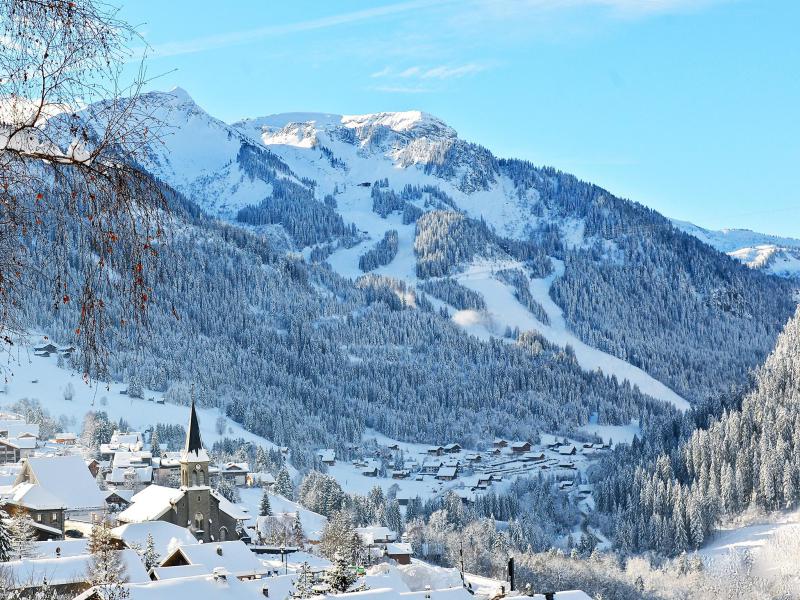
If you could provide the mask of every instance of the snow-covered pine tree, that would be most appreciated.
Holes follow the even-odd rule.
[[[337,552],[334,556],[332,562],[332,566],[325,574],[325,582],[334,590],[340,592],[346,592],[356,580],[356,575],[350,565],[348,560],[343,553]]]
[[[148,571],[160,563],[160,556],[155,547],[155,542],[152,533],[148,533],[142,557],[145,567]]]
[[[89,538],[88,549],[92,556],[92,561],[87,580],[90,585],[98,589],[103,600],[123,600],[129,597],[129,591],[124,585],[127,580],[125,568],[117,550],[108,524],[104,521],[93,526]]]
[[[0,509],[0,562],[5,562],[11,559],[13,551],[13,541],[10,530],[10,516],[4,510]]]
[[[153,429],[150,440],[150,448],[152,457],[157,458],[161,457],[161,451],[159,438],[157,429]]]
[[[309,598],[314,596],[313,585],[312,580],[313,576],[308,562],[303,562],[295,580],[294,581],[294,590],[292,595],[294,598],[303,599]]]
[[[259,510],[259,516],[270,516],[272,513],[268,492],[265,486],[263,490]]]
[[[287,469],[284,466],[279,472],[274,485],[275,492],[280,495],[290,500],[294,500],[294,490],[290,475]]]
[[[11,518],[9,524],[9,530],[11,542],[11,556],[12,560],[27,558],[33,556],[33,542],[35,539],[35,532],[29,516],[26,512],[17,512]]]
[[[292,524],[292,533],[293,543],[298,547],[302,548],[305,544],[305,535],[303,529],[299,511],[295,513]]]

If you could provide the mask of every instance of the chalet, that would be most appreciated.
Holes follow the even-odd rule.
[[[120,489],[115,490],[110,490],[106,492],[106,501],[109,511],[116,513],[126,509],[131,503],[131,499],[134,494],[134,490]]]
[[[440,460],[436,459],[426,459],[422,464],[419,471],[423,474],[436,474],[441,467],[444,466],[444,462]]]
[[[247,484],[249,473],[249,464],[246,462],[233,463],[235,462],[227,462],[219,468],[219,475],[225,479],[232,482],[235,486],[243,486]]]
[[[34,497],[47,496],[49,503],[56,502],[65,511],[64,518],[77,521],[92,522],[106,513],[105,495],[98,487],[83,459],[78,456],[64,456],[30,457],[23,459],[22,468],[14,483],[14,489],[26,485],[30,486],[24,494],[30,494]]]
[[[444,447],[440,446],[431,446],[433,447],[429,447],[426,451],[428,455],[437,456],[441,456],[444,452]]]
[[[497,449],[500,449],[508,447],[508,443],[505,439],[498,438],[493,441],[493,447]]]
[[[492,477],[490,476],[480,476],[477,481],[477,487],[484,489],[491,485],[492,481]]]
[[[241,581],[222,568],[211,574],[196,574],[191,568],[180,578],[159,579],[145,583],[124,583],[122,590],[107,590],[102,587],[93,587],[73,600],[116,600],[121,597],[120,592],[124,592],[124,597],[130,600],[150,600],[166,598],[180,599],[189,598],[193,600],[253,600],[257,598],[287,598],[294,587],[290,585],[279,588],[283,591],[270,593],[278,577],[273,577],[266,581]],[[183,569],[176,567],[172,569]]]
[[[445,481],[450,481],[455,480],[458,476],[458,467],[454,466],[441,466],[434,477],[438,480]]]
[[[466,454],[465,458],[467,461],[473,463],[482,461],[482,457],[480,454],[476,453]]]
[[[575,445],[563,445],[558,448],[558,454],[564,456],[575,455],[577,451]]]
[[[572,461],[568,461],[570,460],[562,459],[558,464],[558,468],[565,469],[575,469],[575,463]]]
[[[219,569],[223,569],[240,580],[260,579],[267,574],[268,569],[248,547],[241,541],[226,541],[222,542],[193,544],[180,546],[168,554],[154,571],[153,578],[159,580],[159,571],[162,575],[170,569],[189,566],[200,567],[205,574],[210,574]]]
[[[361,474],[367,477],[377,477],[378,475],[378,467],[373,465],[361,471]]]
[[[410,470],[406,469],[401,469],[399,470],[393,470],[392,473],[392,478],[395,479],[407,479],[410,475]]]
[[[132,505],[117,516],[120,523],[139,523],[149,521],[164,521],[182,526],[189,524],[189,529],[199,542],[220,542],[232,539],[245,539],[247,535],[243,524],[251,518],[249,514],[210,488],[209,467],[210,459],[202,444],[196,409],[192,403],[187,437],[180,461],[180,488],[151,485],[131,497]]]
[[[322,463],[328,466],[332,466],[335,465],[335,449],[323,449],[318,451],[317,455]]]
[[[460,445],[456,443],[452,443],[444,446],[443,450],[446,453],[452,454],[461,452],[462,449]]]
[[[587,443],[583,443],[582,446],[585,449],[590,449],[594,447],[594,444],[590,442],[585,442]]]
[[[0,413],[0,438],[15,438],[32,437],[37,440],[41,429],[38,424],[27,423],[23,417],[12,413]]]
[[[413,550],[410,543],[400,542],[402,543],[387,543],[385,550],[385,555],[386,557],[395,561],[401,565],[407,565],[411,563],[411,558],[413,554]]]
[[[558,487],[560,491],[568,490],[572,489],[574,482],[571,480],[565,480],[567,481],[563,481],[559,482]]]
[[[67,445],[74,445],[77,441],[77,437],[75,433],[69,432],[59,432],[54,435],[53,441],[58,444]]]
[[[400,447],[398,443],[390,443],[387,447],[389,450],[394,451],[399,451],[400,449]]]
[[[527,441],[522,442],[514,442],[511,446],[512,452],[517,453],[525,453],[530,451],[532,447],[531,443]]]
[[[57,347],[51,343],[46,344],[46,345],[38,347],[34,347],[34,351],[38,353],[45,353],[48,355],[57,352]]]
[[[364,545],[374,545],[391,543],[397,541],[397,533],[387,527],[380,526],[356,527],[355,530],[361,539]]]
[[[91,458],[93,459],[86,460],[86,465],[92,476],[96,478],[101,469],[101,464],[97,459]]]
[[[59,539],[63,538],[64,524],[64,510],[63,501],[49,493],[46,489],[31,483],[23,483],[14,487],[10,496],[6,497],[4,509],[11,515],[23,514],[28,516],[35,531],[36,539],[41,540]]]
[[[30,456],[37,447],[36,439],[26,438],[6,438],[0,439],[0,464],[17,463],[22,459]]]
[[[23,559],[3,563],[4,580],[12,583],[10,588],[3,588],[7,592],[16,591],[20,597],[32,597],[45,583],[61,597],[73,597],[89,589],[90,585],[87,580],[95,557],[87,553],[74,556],[63,556],[55,558]],[[128,581],[135,584],[145,583],[150,580],[142,562],[135,550],[126,549],[121,551],[118,555]]]
[[[530,452],[526,453],[522,456],[522,460],[526,462],[539,462],[545,460],[545,454],[540,451],[538,452]]]

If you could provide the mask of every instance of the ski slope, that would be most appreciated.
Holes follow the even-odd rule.
[[[493,276],[494,271],[503,266],[496,263],[476,263],[457,277],[459,283],[483,295],[494,334],[501,335],[506,327],[537,331],[549,341],[563,347],[569,344],[574,350],[577,361],[584,370],[600,370],[607,375],[613,375],[638,387],[644,393],[669,403],[681,410],[690,409],[690,404],[675,392],[640,369],[618,358],[584,343],[568,329],[562,310],[550,297],[549,291],[556,278],[564,274],[564,263],[553,259],[554,272],[546,278],[532,280],[530,286],[531,295],[544,309],[550,321],[549,325],[540,322],[515,298],[511,288]],[[516,268],[523,267],[520,263],[510,263],[507,267]]]

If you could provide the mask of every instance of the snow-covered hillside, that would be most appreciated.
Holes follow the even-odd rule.
[[[760,269],[772,274],[783,277],[800,277],[800,239],[782,237],[759,233],[744,229],[735,229],[709,230],[684,221],[672,220],[675,227],[697,238],[716,249],[727,254],[753,269]]]

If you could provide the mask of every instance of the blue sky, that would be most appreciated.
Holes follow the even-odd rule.
[[[349,113],[420,109],[441,117],[467,139],[481,143],[500,156],[513,156],[560,168],[670,215],[712,228],[743,227],[800,238],[800,44],[796,31],[800,18],[800,2],[785,0],[392,0],[385,2],[326,2],[131,0],[122,4],[121,16],[137,26],[153,49],[147,65],[153,88],[184,87],[205,110],[225,120],[289,111]]]

